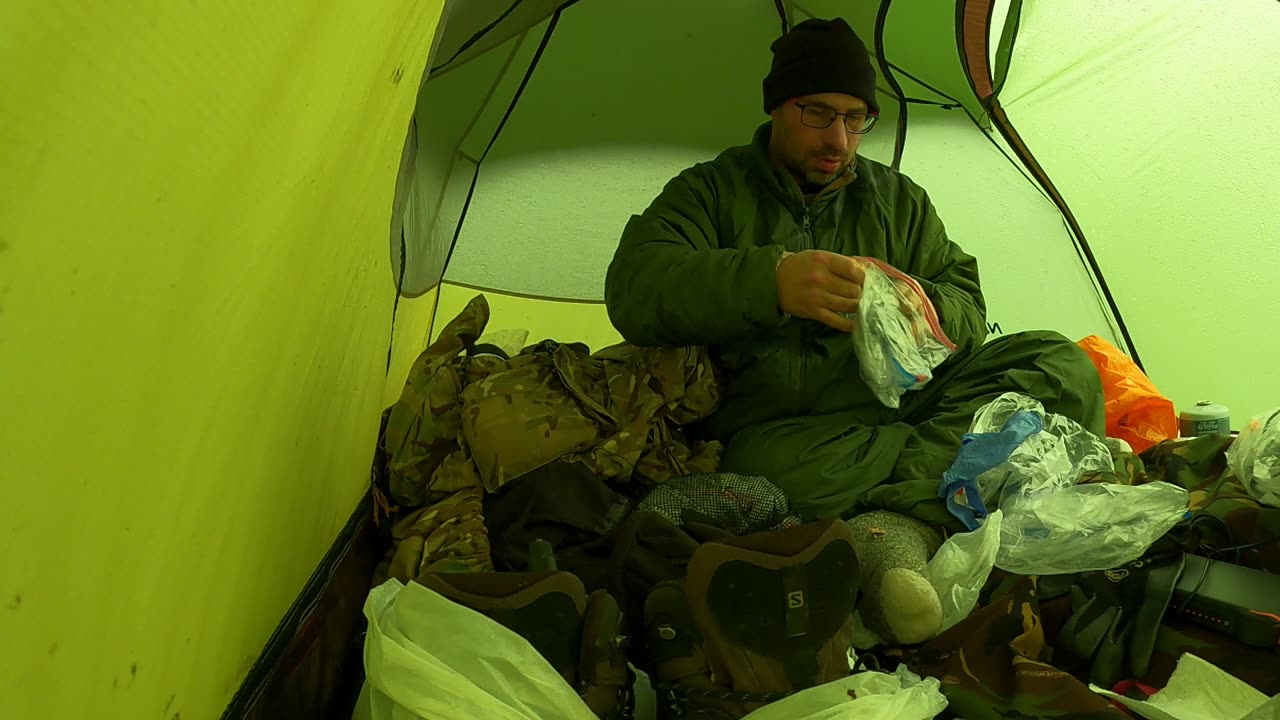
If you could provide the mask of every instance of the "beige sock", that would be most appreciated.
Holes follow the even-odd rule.
[[[847,521],[855,535],[854,543],[859,562],[861,599],[858,609],[864,624],[888,643],[902,645],[919,643],[935,637],[942,629],[942,608],[939,598],[924,574],[927,563],[941,543],[940,535],[924,523],[909,517],[885,511],[872,511]]]

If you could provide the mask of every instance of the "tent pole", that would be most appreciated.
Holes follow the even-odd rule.
[[[1079,223],[1063,197],[1013,126],[997,96],[988,50],[990,27],[994,10],[994,0],[958,0],[956,22],[957,46],[963,70],[975,96],[986,110],[992,123],[1057,207],[1067,224],[1079,251],[1082,255],[1116,325],[1128,353],[1140,370],[1146,371],[1114,296]],[[1009,11],[1016,12],[1020,11],[1021,3],[1015,3]]]
[[[788,17],[786,8],[784,4],[784,0],[774,0],[774,5],[781,22],[781,34],[785,35],[790,30],[790,23]]]
[[[1146,371],[1131,334],[1121,314],[1120,309],[1080,225],[1061,194],[1032,154],[1010,121],[998,99],[992,98],[989,103],[990,116],[994,125],[1058,207],[1078,245],[1116,323],[1129,354],[1140,370]]]
[[[875,50],[882,74],[888,81],[899,101],[899,112],[897,124],[893,159],[891,165],[894,170],[899,170],[904,149],[908,118],[908,107],[902,87],[894,75],[885,55],[884,34],[888,13],[892,0],[881,0],[877,14],[874,36],[874,42]]]

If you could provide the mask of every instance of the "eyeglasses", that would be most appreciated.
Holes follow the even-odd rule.
[[[879,114],[863,112],[840,113],[831,108],[820,105],[801,104],[797,102],[796,106],[801,109],[801,120],[804,125],[819,129],[824,129],[832,125],[838,117],[843,117],[845,128],[850,134],[864,134],[870,131],[875,125]]]

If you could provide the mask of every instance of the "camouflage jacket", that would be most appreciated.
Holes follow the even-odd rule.
[[[654,483],[678,476],[716,471],[723,450],[719,443],[687,443],[679,427],[709,415],[720,404],[719,380],[706,352],[700,348],[641,348],[621,343],[592,353],[581,343],[561,344],[548,339],[526,348],[510,359],[471,353],[489,321],[489,307],[483,295],[477,295],[413,364],[402,394],[391,410],[385,435],[390,493],[395,501],[408,506],[422,506],[436,495],[478,486],[491,493],[518,476],[558,459],[583,462],[602,478],[624,483],[635,476]]]

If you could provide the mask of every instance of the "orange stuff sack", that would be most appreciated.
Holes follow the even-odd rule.
[[[1105,403],[1106,429],[1108,436],[1126,440],[1136,453],[1140,453],[1160,442],[1178,436],[1178,422],[1173,402],[1161,394],[1152,382],[1130,358],[1117,348],[1099,336],[1091,335],[1079,341],[1078,345],[1088,354],[1101,378]]]

